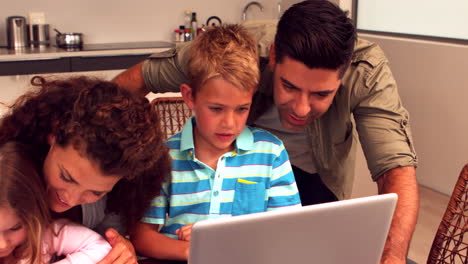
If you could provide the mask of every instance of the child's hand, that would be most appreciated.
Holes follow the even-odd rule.
[[[177,230],[176,231],[176,235],[178,235],[178,238],[179,240],[190,241],[193,224],[189,224],[191,225],[186,225]]]

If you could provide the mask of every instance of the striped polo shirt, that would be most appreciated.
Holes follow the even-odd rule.
[[[281,140],[268,132],[258,128],[245,127],[236,139],[234,150],[224,154],[218,159],[216,171],[197,159],[194,147],[193,134],[194,118],[192,118],[184,126],[181,132],[171,137],[166,144],[170,150],[170,154],[173,160],[171,182],[163,184],[161,195],[155,198],[142,220],[142,222],[154,224],[164,224],[160,233],[176,239],[175,231],[185,225],[194,223],[201,220],[234,216],[291,207],[301,206],[300,200],[296,184],[287,153]]]

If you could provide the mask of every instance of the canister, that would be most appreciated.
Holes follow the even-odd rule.
[[[26,18],[21,16],[11,16],[7,18],[6,26],[7,24],[7,43],[9,49],[18,49],[28,47],[29,43],[28,30],[26,22]]]
[[[45,46],[49,46],[50,44],[49,24],[32,24],[31,27],[31,46],[36,47]]]

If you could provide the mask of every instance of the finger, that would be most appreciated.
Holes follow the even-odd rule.
[[[176,230],[176,235],[177,235],[179,240],[183,240],[183,235],[184,231],[186,228],[186,226],[182,226],[182,227]]]
[[[116,263],[114,262],[121,254],[121,249],[120,249],[117,247],[113,247],[112,249],[106,257],[96,264],[107,264]]]
[[[113,264],[133,264],[137,263],[136,257],[130,254],[121,254],[118,259],[115,260]]]
[[[110,228],[106,230],[105,235],[107,240],[112,247],[124,238],[115,230],[116,229]]]
[[[112,249],[106,257],[97,264],[116,264],[120,263],[124,264],[127,260],[131,260],[133,257],[136,261],[136,258],[132,243],[121,236],[114,230],[116,232],[112,235],[118,234],[115,236],[110,237]],[[107,231],[106,236],[107,238]]]
[[[133,251],[128,248],[126,244],[121,242],[117,244],[105,258],[96,264],[132,264],[137,263],[136,257],[133,252]]]
[[[120,254],[118,257],[111,262],[109,263],[116,264],[133,264],[137,263],[136,258],[133,257],[129,254]]]
[[[177,230],[178,232],[177,231],[178,238],[179,240],[183,240],[183,230],[179,229]]]
[[[190,241],[191,233],[191,228],[188,228],[182,231],[180,236],[180,240],[189,241]]]

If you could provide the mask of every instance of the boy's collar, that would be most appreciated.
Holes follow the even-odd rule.
[[[181,136],[180,149],[181,152],[186,151],[194,150],[193,128],[196,123],[195,117],[191,117],[185,124],[181,132]],[[239,135],[234,142],[235,144],[235,153],[241,153],[245,151],[253,150],[254,140],[253,135],[250,129],[246,125],[242,131]]]

